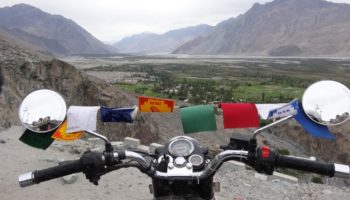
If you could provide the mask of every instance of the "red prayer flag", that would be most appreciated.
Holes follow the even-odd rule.
[[[224,128],[246,128],[259,127],[259,117],[257,109],[254,103],[221,103],[220,106],[222,108],[223,112]]]

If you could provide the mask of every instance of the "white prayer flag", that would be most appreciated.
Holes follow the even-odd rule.
[[[287,105],[287,103],[280,103],[276,104],[256,104],[257,109],[259,114],[261,118],[266,120],[267,118],[268,120],[269,111],[274,109],[279,108],[283,106]]]
[[[88,130],[91,131],[96,131],[97,117],[97,113],[100,108],[99,106],[70,106],[67,113],[67,133],[82,131]]]
[[[298,111],[298,100],[296,99],[289,103],[279,108],[271,110],[270,111],[268,115],[268,119],[273,119],[296,115]]]

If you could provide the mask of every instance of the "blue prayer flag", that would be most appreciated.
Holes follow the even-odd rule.
[[[101,122],[120,122],[133,123],[134,120],[136,116],[138,109],[136,106],[131,108],[110,108],[101,106],[100,111]]]
[[[310,134],[315,137],[317,137],[331,140],[335,140],[336,137],[329,131],[327,126],[315,123],[310,119],[308,118],[303,109],[301,103],[299,103],[298,110],[297,114],[294,117],[297,122],[301,125],[302,125],[305,130]]]

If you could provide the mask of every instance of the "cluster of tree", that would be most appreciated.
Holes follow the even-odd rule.
[[[161,72],[157,73],[153,71],[153,76],[155,77],[155,81],[153,83],[153,91],[157,93],[167,94],[169,98],[177,97],[178,99],[183,100],[187,99],[191,103],[198,104],[202,103],[217,102],[243,102],[266,103],[281,103],[288,102],[296,98],[287,94],[280,93],[272,94],[267,94],[263,91],[252,96],[244,96],[244,92],[241,86],[250,86],[254,87],[254,85],[250,83],[239,83],[238,81],[226,80],[219,81],[199,79],[200,80],[188,79],[185,78],[180,81],[175,79],[170,73],[166,72]],[[141,88],[138,92],[142,93]]]
[[[2,91],[2,85],[4,84],[4,80],[2,72],[2,68],[0,68],[0,95]]]
[[[196,104],[212,102],[218,101],[219,102],[231,102],[235,101],[233,97],[233,87],[225,85],[219,85],[217,82],[209,80],[194,80],[189,81],[185,79],[180,83],[179,94],[179,98],[182,99],[188,98],[190,102]]]
[[[265,92],[262,92],[261,94],[261,98],[256,98],[252,100],[251,101],[251,102],[268,103],[284,103],[289,102],[296,98],[297,97],[286,94],[280,93],[276,96],[277,95],[266,95]]]
[[[167,93],[171,97],[176,96],[178,99],[183,100],[188,99],[192,103],[196,104],[205,103],[216,101],[222,101],[231,102],[235,101],[233,97],[233,90],[240,85],[235,82],[230,82],[229,84],[225,85],[220,84],[215,81],[211,80],[195,80],[185,79],[185,78],[181,81],[177,81],[172,77],[170,73],[164,72],[160,72],[162,73],[157,73],[153,88],[154,92],[163,93]]]
[[[294,77],[290,77],[279,75],[272,75],[269,80],[270,81],[265,82],[265,84],[280,84],[287,85],[292,87],[307,88],[310,84],[314,82],[314,80],[309,80],[301,79]]]

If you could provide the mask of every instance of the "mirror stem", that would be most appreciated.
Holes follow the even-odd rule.
[[[103,140],[105,143],[105,148],[106,152],[113,152],[113,148],[110,142],[107,137],[104,136],[100,134],[93,131],[85,130],[85,132],[98,138]]]
[[[254,130],[254,134],[253,138],[257,138],[256,137],[259,133],[272,127],[283,123],[287,121],[293,117],[295,116],[291,115],[289,116],[288,116],[272,123],[260,128],[255,131]]]
[[[106,144],[109,143],[110,143],[108,139],[106,139],[108,138],[104,136],[95,132],[87,130],[85,130],[85,132],[98,138],[103,140]]]

